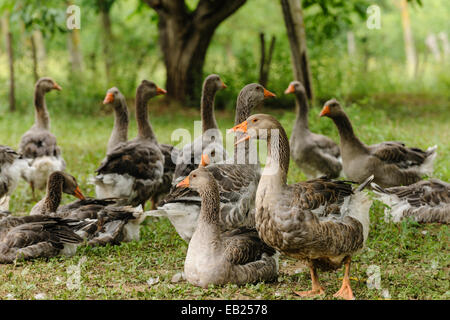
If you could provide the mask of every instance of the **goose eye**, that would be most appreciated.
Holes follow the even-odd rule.
[[[191,176],[194,178],[197,176],[195,174]]]
[[[213,157],[215,156],[215,152],[214,150],[211,154],[212,158]]]
[[[258,119],[253,119],[252,122],[254,123],[258,121]]]

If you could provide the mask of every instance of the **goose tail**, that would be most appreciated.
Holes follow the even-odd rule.
[[[435,146],[429,147],[426,151],[427,155],[424,161],[419,167],[419,171],[421,175],[424,175],[431,176],[433,172],[434,161],[437,155],[437,145],[433,145]]]

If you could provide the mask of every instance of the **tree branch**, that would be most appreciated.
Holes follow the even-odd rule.
[[[243,5],[247,0],[229,0],[225,1],[221,0],[200,0],[194,12],[194,20],[196,25],[199,29],[212,28],[214,29],[216,27],[224,20],[231,15]]]
[[[159,15],[163,15],[167,16],[171,15],[180,16],[184,17],[188,15],[186,5],[184,0],[142,0],[150,7],[156,11]]]

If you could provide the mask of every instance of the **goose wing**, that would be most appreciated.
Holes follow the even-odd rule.
[[[321,151],[334,157],[337,158],[340,156],[340,150],[338,145],[331,139],[325,136],[317,134],[311,133],[312,141]]]
[[[61,151],[57,144],[56,138],[53,134],[48,131],[44,130],[30,130],[22,136],[19,148],[20,153],[26,158],[34,159],[34,158],[46,156],[53,156],[57,157],[61,155]]]
[[[151,180],[157,180],[161,178],[163,174],[164,161],[164,157],[161,151],[157,145],[153,143],[144,143],[141,141],[131,141],[120,144],[109,153],[107,154],[106,158],[96,171],[100,174],[114,173],[124,175],[122,174],[127,174],[138,179]]]
[[[374,185],[376,191],[384,193],[396,195],[401,200],[406,200],[412,206],[417,207],[426,205],[430,205],[434,206],[445,203],[450,204],[450,184],[437,179],[418,181],[417,183],[406,186],[392,187],[384,189],[376,185]]]
[[[225,253],[224,253],[227,260],[231,263],[237,265],[242,265],[260,259],[262,254],[265,253],[271,256],[275,254],[275,250],[266,244],[260,239],[256,230],[255,229],[239,228],[234,230],[223,233],[222,235],[224,239]]]
[[[289,186],[290,192],[285,193],[286,201],[292,206],[297,207],[303,210],[308,210],[320,217],[327,216],[331,214],[339,214],[341,206],[346,198],[353,194],[352,186],[353,182],[349,181],[333,180],[323,177],[320,178],[297,183]]]
[[[259,181],[260,175],[254,168],[252,165],[220,164],[213,165],[210,165],[206,167],[213,175],[216,180],[219,187],[219,191],[221,202],[224,203],[234,202],[241,198],[243,194],[250,184]],[[199,195],[196,191],[186,188],[179,188],[173,187],[171,192],[164,200],[162,204],[174,202],[196,202],[200,203],[201,199]]]
[[[0,145],[0,172],[1,174],[1,169],[4,165],[8,164],[12,164],[15,160],[21,157],[16,151],[8,146],[2,145]]]
[[[417,166],[422,164],[429,155],[428,152],[418,148],[414,148],[406,147],[402,142],[391,141],[393,142],[385,142],[378,144],[370,146],[369,149],[374,156],[385,162],[394,164],[401,168],[407,168],[411,166]]]

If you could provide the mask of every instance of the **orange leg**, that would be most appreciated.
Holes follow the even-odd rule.
[[[308,291],[303,291],[299,292],[295,291],[296,294],[302,297],[310,297],[319,295],[323,295],[325,293],[323,287],[320,285],[317,273],[315,267],[311,266],[309,266],[310,270],[312,285],[312,290]]]
[[[334,297],[340,297],[347,300],[353,300],[355,299],[350,285],[349,270],[350,269],[351,257],[347,257],[345,261],[345,271],[341,288],[339,291],[334,294]]]

